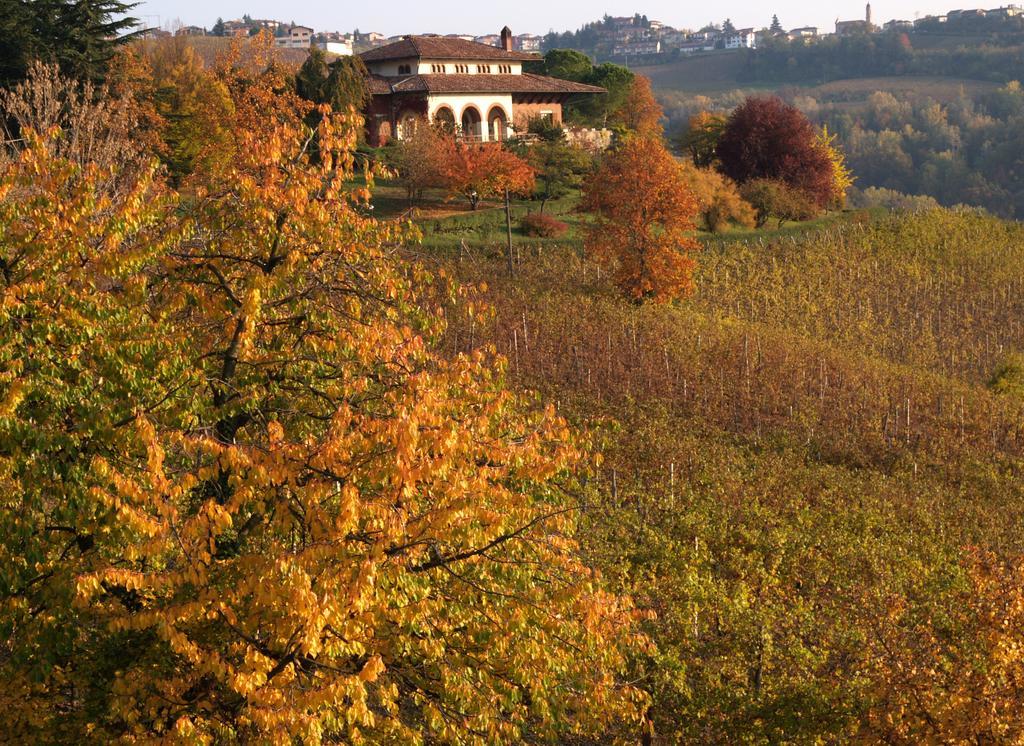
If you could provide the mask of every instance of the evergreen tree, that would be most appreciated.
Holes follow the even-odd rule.
[[[0,0],[0,53],[0,86],[8,87],[24,79],[30,62],[36,58],[58,64],[64,73],[75,79],[101,81],[107,65],[117,47],[142,33],[137,20],[127,15],[136,4],[112,0],[51,0],[44,2],[26,2],[22,0]]]
[[[735,27],[731,21],[728,17],[724,22],[722,26],[722,31],[723,35],[728,35],[733,34],[737,31]]]
[[[777,15],[773,15],[771,24],[769,29],[771,33],[776,34],[780,34],[785,32],[779,20]]]
[[[212,35],[220,37],[224,36],[225,32],[224,22],[222,18],[218,16],[217,20],[212,29]]]

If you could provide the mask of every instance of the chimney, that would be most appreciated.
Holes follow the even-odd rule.
[[[513,51],[513,38],[512,33],[509,27],[505,26],[500,32],[501,44],[501,48],[506,51]]]

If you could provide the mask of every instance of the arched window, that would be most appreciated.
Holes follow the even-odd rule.
[[[445,132],[454,133],[456,130],[456,122],[454,113],[450,107],[443,106],[434,113],[434,120]]]
[[[406,75],[411,74],[411,66],[407,64],[403,65],[398,65],[398,71],[399,75]]]
[[[507,139],[508,131],[508,124],[507,117],[503,109],[499,106],[493,106],[488,113],[488,136],[490,140],[497,141],[503,141]]]
[[[467,106],[462,114],[461,121],[462,134],[466,139],[473,140],[483,140],[482,123],[482,119],[479,110],[473,106]]]
[[[416,131],[418,123],[418,116],[414,113],[410,112],[402,115],[398,129],[399,139],[407,139],[413,136]]]

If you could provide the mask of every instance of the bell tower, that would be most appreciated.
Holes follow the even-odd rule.
[[[871,9],[871,4],[867,2],[866,9],[866,16],[865,18],[867,26],[870,28],[872,24]]]

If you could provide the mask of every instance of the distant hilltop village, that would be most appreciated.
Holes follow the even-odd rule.
[[[908,31],[928,32],[953,31],[957,29],[998,28],[998,24],[1020,17],[1024,12],[1019,5],[1008,5],[992,9],[958,9],[913,20],[892,19],[878,26],[872,20],[872,6],[867,4],[864,19],[848,20],[836,19],[833,31],[824,31],[811,25],[786,30],[774,15],[769,26],[737,28],[730,19],[695,30],[675,28],[641,14],[621,17],[606,16],[573,32],[517,35],[512,39],[513,50],[524,52],[543,52],[554,47],[579,49],[597,58],[624,61],[655,61],[667,57],[730,49],[752,49],[769,40],[784,40],[811,43],[823,37]],[[174,29],[150,31],[148,35],[251,36],[263,31],[270,33],[279,47],[294,49],[317,47],[334,54],[349,55],[400,41],[404,35],[390,36],[375,32],[316,31],[312,26],[266,19],[253,19],[247,15],[235,20],[218,20],[212,27],[180,26]],[[442,37],[496,46],[503,44],[498,35],[447,34]]]
[[[228,20],[219,19],[211,28],[188,25],[182,25],[175,28],[149,31],[147,35],[155,37],[172,35],[191,36],[247,37],[266,31],[273,36],[278,47],[291,49],[315,47],[334,54],[349,55],[390,44],[402,40],[406,35],[389,36],[376,32],[361,32],[317,31],[310,26],[267,19],[254,19],[244,15],[242,19]],[[541,52],[544,37],[532,34],[523,34],[512,37],[513,50],[525,52]],[[495,47],[502,45],[498,33],[479,36],[460,34],[448,34],[445,38],[473,41]]]

